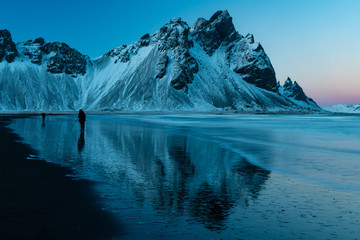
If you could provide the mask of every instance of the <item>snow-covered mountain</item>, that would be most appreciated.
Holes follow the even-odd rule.
[[[278,92],[289,99],[296,104],[302,106],[306,108],[307,107],[311,109],[321,109],[317,104],[312,98],[307,97],[303,90],[300,86],[296,81],[293,83],[289,76],[283,86],[278,85]]]
[[[332,112],[345,113],[360,113],[360,104],[351,105],[345,104],[338,104],[333,106],[323,107],[324,110]]]
[[[275,72],[268,57],[260,44],[255,42],[252,35],[243,36],[236,31],[227,10],[217,12],[208,20],[199,18],[194,25],[190,26],[179,18],[173,19],[152,35],[146,34],[135,43],[128,46],[124,45],[116,48],[95,59],[91,59],[64,43],[54,42],[47,43],[41,38],[15,44],[7,30],[0,30],[0,110],[73,110],[81,108],[88,110],[120,110],[135,111],[139,110],[170,111],[182,110],[201,111],[223,110],[246,111],[290,111],[321,110],[314,101],[307,97],[298,85],[288,87],[287,83],[279,88],[276,81]]]

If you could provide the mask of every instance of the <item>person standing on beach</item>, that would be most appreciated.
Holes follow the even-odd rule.
[[[85,125],[86,115],[82,109],[80,109],[79,112],[78,116],[79,122],[81,126],[81,133],[84,133],[84,129]]]

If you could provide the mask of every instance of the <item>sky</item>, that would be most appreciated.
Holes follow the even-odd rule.
[[[132,44],[146,33],[153,33],[158,30],[172,18],[180,17],[191,26],[200,16],[208,19],[218,10],[227,9],[233,20],[236,29],[242,36],[252,32],[256,41],[261,43],[275,68],[277,78],[282,85],[288,76],[294,81],[298,82],[308,96],[313,98],[319,105],[326,106],[343,103],[348,104],[360,103],[360,0],[210,0],[184,0],[180,1],[148,0],[103,0],[99,1],[71,0],[54,1],[42,0],[0,0],[0,29],[8,29],[11,33],[14,41],[18,42],[36,38],[41,36],[47,41],[59,41],[64,42],[82,53],[94,58],[99,56],[110,50],[123,44]]]

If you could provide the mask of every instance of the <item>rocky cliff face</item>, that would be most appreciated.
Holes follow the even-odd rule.
[[[253,35],[249,34],[244,37],[237,33],[233,24],[232,19],[227,11],[218,11],[208,20],[201,18],[191,27],[191,34],[199,43],[207,54],[213,55],[216,50],[220,48],[225,52],[225,60],[229,67],[246,81],[259,87],[267,90],[277,92],[275,72],[263,48],[259,43],[255,43]]]
[[[310,99],[304,97],[302,89],[295,85],[281,87],[282,94],[278,93],[274,69],[262,46],[254,41],[254,37],[250,34],[243,36],[236,31],[229,14],[226,10],[217,12],[208,20],[199,18],[194,25],[190,26],[179,18],[172,19],[153,35],[146,34],[133,44],[120,46],[93,60],[64,43],[56,42],[48,43],[42,38],[14,44],[7,29],[0,31],[0,60],[5,59],[5,63],[0,65],[0,109],[20,109],[68,110],[80,108],[95,110],[154,110],[159,111],[192,110],[201,111],[226,110],[252,112],[257,111],[296,111],[308,109],[307,105],[317,105]]]
[[[192,57],[189,50],[195,45],[189,37],[189,26],[179,18],[177,18],[172,20],[160,29],[161,30],[153,35],[152,43],[161,56],[157,62],[156,66],[159,71],[156,78],[161,79],[166,71],[168,64],[169,58],[171,59],[175,73],[170,81],[170,86],[177,90],[182,90],[186,93],[188,93],[188,85],[192,83],[194,79],[194,74],[198,73],[198,65],[194,57]]]
[[[273,67],[268,57],[265,52],[260,43],[255,43],[252,35],[250,33],[244,37],[238,39],[227,46],[226,50],[226,59],[228,60],[230,68],[235,72],[241,76],[244,80],[258,87],[271,91],[275,92],[277,91],[276,82],[275,72]]]
[[[46,43],[43,38],[37,38],[37,39],[24,42],[16,44],[20,54],[24,56],[32,63],[38,65],[44,64],[48,72],[55,74],[60,73],[65,73],[73,77],[77,77],[79,75],[85,75],[88,62],[90,58],[82,54],[76,50],[68,46],[67,44],[59,42],[52,42]]]
[[[244,80],[258,87],[275,92],[277,91],[275,72],[268,57],[260,44],[254,42],[254,37],[250,34],[243,37],[236,31],[229,14],[226,10],[217,12],[208,20],[200,17],[191,28],[187,23],[178,18],[173,19],[152,36],[148,34],[144,35],[138,42],[130,46],[123,45],[108,52],[107,56],[116,57],[115,62],[120,62],[124,63],[129,62],[132,55],[136,55],[139,48],[147,46],[150,44],[156,45],[160,53],[160,57],[157,63],[159,73],[157,75],[159,79],[165,73],[169,57],[175,60],[176,64],[175,68],[179,70],[177,75],[172,78],[171,86],[178,90],[188,91],[188,85],[192,83],[194,78],[193,76],[198,70],[196,59],[190,55],[190,49],[194,47],[194,43],[199,44],[206,53],[211,57],[217,52],[226,52],[223,61],[235,72],[241,76]]]
[[[290,97],[296,100],[303,101],[305,102],[308,101],[308,97],[305,94],[303,90],[295,80],[294,84],[291,79],[288,77],[283,86],[283,93],[285,96]]]
[[[38,38],[34,40],[29,40],[25,42],[17,44],[17,46],[22,54],[28,58],[31,62],[37,65],[40,65],[42,62],[42,60],[44,53],[41,49],[45,42],[43,38]]]
[[[319,110],[321,109],[316,103],[313,99],[308,97],[300,86],[295,80],[294,84],[291,79],[288,77],[283,86],[279,86],[278,89],[279,89],[279,93],[283,95],[291,100],[296,103],[302,105],[307,106],[313,109],[317,109]]]
[[[191,29],[191,35],[195,37],[196,41],[198,41],[203,48],[205,52],[211,56],[214,52],[216,50],[222,45],[227,45],[235,40],[240,38],[240,35],[236,31],[229,14],[226,9],[225,11],[218,11],[208,20],[201,18],[198,19]]]
[[[14,61],[14,60],[18,55],[18,53],[15,44],[12,40],[10,32],[7,30],[0,30],[0,63],[4,59],[8,62],[10,63]]]

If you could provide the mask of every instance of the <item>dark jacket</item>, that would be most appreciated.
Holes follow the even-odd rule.
[[[86,115],[83,110],[80,110],[78,115],[79,121],[80,123],[84,123],[86,119]]]

